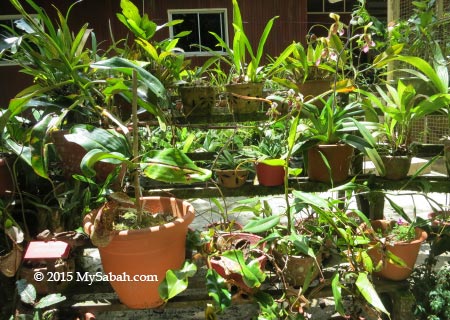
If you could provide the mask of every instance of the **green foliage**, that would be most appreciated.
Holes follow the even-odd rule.
[[[232,0],[233,6],[233,28],[235,32],[231,48],[217,33],[210,32],[216,39],[218,42],[217,46],[221,47],[226,50],[227,56],[220,56],[223,61],[231,66],[234,73],[233,78],[231,82],[259,82],[263,81],[264,74],[263,69],[260,65],[264,52],[264,47],[274,22],[279,17],[274,17],[268,21],[260,37],[256,52],[252,46],[245,32],[240,10],[239,5],[237,0]],[[249,55],[250,60],[246,60]]]
[[[149,62],[144,68],[152,71],[153,75],[161,81],[164,85],[169,86],[174,85],[176,81],[181,80],[180,75],[188,64],[182,51],[176,47],[179,38],[188,35],[191,31],[186,31],[176,35],[171,39],[166,39],[162,41],[156,41],[153,39],[156,33],[163,29],[182,23],[182,20],[175,20],[159,25],[149,19],[148,15],[145,13],[141,16],[137,7],[129,0],[121,0],[121,4],[122,12],[117,14],[118,19],[132,32],[135,37],[135,46],[121,50],[123,56],[136,60],[141,60]]]
[[[212,269],[208,269],[206,276],[206,286],[208,291],[208,295],[213,299],[215,305],[220,312],[231,306],[231,294],[229,290],[228,291],[228,286],[224,278],[221,277],[216,271]]]
[[[412,130],[414,121],[422,119],[428,115],[444,109],[450,102],[450,95],[446,93],[438,93],[431,96],[427,96],[417,93],[415,89],[411,84],[406,85],[399,79],[396,88],[388,84],[385,85],[387,92],[382,88],[378,86],[376,88],[379,95],[375,95],[369,92],[359,91],[369,99],[363,106],[372,114],[376,113],[375,107],[380,109],[384,117],[379,134],[380,141],[385,143],[388,154],[403,154],[411,152],[410,147]],[[432,69],[426,69],[433,73]],[[398,59],[404,60],[399,57]]]
[[[429,320],[448,319],[450,315],[450,265],[446,264],[438,269],[430,268],[428,265],[424,264],[415,269],[410,278],[411,289],[416,299],[416,304],[414,312],[417,319],[425,319]]]
[[[61,295],[61,293],[56,293],[48,294],[37,301],[37,296],[36,291],[33,285],[28,283],[25,279],[21,279],[16,281],[16,285],[18,293],[22,302],[29,305],[32,305],[34,309],[34,314],[33,319],[42,319],[43,310],[49,307],[57,304],[67,299],[66,297]]]
[[[188,285],[188,278],[194,276],[197,270],[196,265],[187,261],[186,260],[180,270],[167,270],[166,275],[163,281],[159,284],[158,291],[160,296],[165,302],[172,298],[184,291]]]

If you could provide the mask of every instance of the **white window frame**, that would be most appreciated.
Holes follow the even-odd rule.
[[[225,37],[225,43],[229,44],[228,25],[228,15],[227,8],[201,8],[197,9],[172,9],[168,10],[168,21],[173,21],[172,14],[191,14],[195,13],[198,14],[202,14],[206,13],[211,14],[217,13],[218,14],[223,14],[224,19],[223,24],[220,25],[224,27],[223,33]],[[185,52],[185,56],[211,56],[213,53],[206,51],[194,51],[190,52]],[[170,37],[173,38],[174,36],[173,27],[170,27],[169,30]],[[227,54],[223,51],[214,51],[217,53],[222,54]],[[201,44],[201,39],[200,42]],[[215,48],[210,48],[213,49]]]
[[[23,15],[17,14],[11,14],[7,15],[0,15],[0,25],[4,25],[5,23],[3,22],[7,21],[11,21],[14,22],[15,20],[19,20],[23,18]],[[0,58],[0,67],[5,66],[14,66],[19,65],[16,63],[11,61],[5,60]],[[39,15],[37,14],[31,14],[29,15],[33,18],[39,19]]]

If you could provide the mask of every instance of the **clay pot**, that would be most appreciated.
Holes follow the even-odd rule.
[[[282,270],[286,280],[289,284],[295,287],[303,285],[309,272],[312,272],[311,279],[314,279],[318,277],[320,271],[319,266],[322,260],[322,255],[318,254],[315,259],[309,256],[295,255],[289,255],[283,254],[275,250],[273,250],[274,257],[278,267]]]
[[[386,279],[398,281],[407,279],[413,271],[420,249],[421,244],[427,239],[427,233],[420,228],[416,227],[415,230],[416,236],[414,240],[410,242],[405,242],[387,243],[383,245],[383,248],[372,248],[367,251],[372,260],[374,265],[377,265],[381,260],[383,264],[381,271],[374,273],[377,275]],[[371,224],[374,230],[387,230],[393,222],[385,220],[375,220],[371,222]],[[392,262],[386,257],[384,251],[389,250],[391,253],[400,258],[406,263],[407,267],[402,267]]]
[[[406,178],[408,174],[411,164],[411,160],[412,160],[411,156],[394,156],[382,155],[381,158],[383,162],[385,169],[385,173],[384,178],[390,180],[400,180]]]
[[[230,84],[225,86],[225,91],[229,93],[228,100],[229,105],[231,113],[239,114],[243,114],[254,113],[259,111],[261,107],[261,101],[252,99],[250,98],[262,98],[263,92],[264,83],[242,83]]]
[[[164,304],[158,293],[158,287],[165,277],[166,271],[170,269],[180,269],[185,259],[185,248],[188,225],[193,221],[195,214],[193,206],[188,202],[180,199],[165,197],[141,197],[143,209],[153,213],[163,213],[177,217],[174,221],[158,226],[136,230],[115,231],[111,242],[105,247],[99,247],[100,254],[104,271],[106,275],[127,275],[131,279],[144,277],[146,281],[110,281],[121,302],[129,308],[135,309],[154,308]],[[93,213],[86,216],[84,220],[84,231],[89,234],[93,231]],[[100,219],[103,207],[99,211],[95,219]]]
[[[215,171],[218,181],[219,184],[227,188],[237,188],[245,184],[249,174],[249,170],[243,170],[239,169],[237,170],[215,170]]]
[[[179,86],[178,89],[183,105],[183,112],[186,117],[197,115],[204,116],[210,114],[213,107],[215,103],[216,92],[214,86]]]
[[[279,186],[284,184],[284,180],[285,174],[284,166],[272,166],[258,161],[255,165],[257,178],[260,185],[267,186]]]
[[[62,162],[65,179],[71,179],[74,174],[82,175],[80,165],[83,158],[87,152],[83,147],[73,142],[68,141],[64,136],[70,132],[66,130],[60,130],[52,132],[52,139],[56,150]],[[114,164],[100,161],[96,163],[94,167],[96,172],[96,179],[101,182],[105,181],[109,174],[117,168],[117,164]],[[120,173],[119,182],[125,173],[125,165]]]
[[[244,291],[249,293],[253,292],[254,289],[247,286],[244,281],[242,275],[232,271],[237,269],[235,262],[219,254],[208,257],[208,265],[225,279],[238,287]],[[241,249],[245,252],[244,247],[254,246],[260,242],[263,238],[254,234],[234,232],[232,233],[224,233],[219,236],[226,244],[226,250],[235,249]],[[258,249],[258,255],[255,259],[257,260],[260,267],[263,270],[267,261],[267,257],[263,251],[266,243],[260,243]],[[252,255],[256,253],[252,253]]]
[[[308,150],[308,161],[307,170],[309,179],[313,181],[328,183],[332,181],[335,183],[339,183],[345,181],[349,176],[349,171],[353,154],[353,147],[346,144],[333,144],[329,145],[318,145],[309,149]],[[322,154],[326,158],[331,170],[331,178],[328,169],[322,158]]]
[[[300,93],[303,94],[305,101],[307,101],[318,96],[331,89],[331,82],[328,80],[309,80],[302,83],[298,83],[297,86],[299,90]],[[324,104],[319,100],[312,103],[319,108],[323,107]]]

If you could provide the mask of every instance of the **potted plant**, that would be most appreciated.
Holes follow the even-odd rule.
[[[450,96],[446,93],[436,93],[431,96],[427,96],[417,93],[412,84],[405,85],[402,80],[398,80],[396,88],[388,83],[385,87],[387,91],[377,85],[377,95],[367,92],[362,92],[369,99],[364,105],[370,112],[372,121],[378,121],[375,108],[377,108],[381,111],[383,118],[378,136],[380,142],[377,146],[385,167],[385,172],[384,177],[393,180],[398,180],[406,177],[409,171],[412,156],[411,143],[411,135],[414,122],[432,113],[437,112],[449,104],[450,100]]]
[[[256,175],[260,185],[267,186],[278,186],[284,184],[285,172],[285,161],[282,157],[287,151],[285,140],[286,132],[285,134],[286,125],[279,123],[279,127],[275,126],[271,128],[263,129],[262,136],[257,145],[248,146],[244,147],[242,153],[248,157],[254,159]]]
[[[210,115],[216,101],[217,88],[210,83],[207,78],[202,75],[207,72],[207,62],[201,67],[197,67],[192,70],[188,69],[183,72],[187,76],[182,76],[182,80],[178,83],[178,90],[183,106],[183,114],[187,117],[196,115],[205,116]],[[210,64],[216,59],[209,59]]]
[[[225,91],[229,93],[228,99],[231,111],[235,113],[253,113],[259,111],[263,96],[264,81],[267,74],[279,67],[283,59],[290,54],[291,47],[281,53],[276,62],[271,65],[270,70],[264,68],[261,64],[263,57],[265,44],[272,28],[274,21],[279,17],[273,17],[267,22],[259,40],[258,45],[256,50],[254,50],[245,32],[242,18],[239,6],[237,0],[232,0],[233,6],[233,27],[235,32],[232,45],[230,46],[216,33],[210,32],[218,41],[217,45],[226,51],[226,55],[219,55],[220,59],[230,67],[228,82],[225,86]]]
[[[239,155],[231,153],[228,149],[224,149],[218,156],[215,162],[215,166],[217,167],[214,171],[217,177],[219,185],[221,185],[227,188],[237,188],[243,185],[247,180],[250,170],[249,163]]]
[[[90,235],[92,240],[99,248],[103,266],[106,273],[119,275],[124,273],[135,276],[140,275],[151,275],[155,277],[150,281],[135,282],[111,281],[112,286],[118,294],[122,302],[131,308],[147,308],[159,306],[164,302],[160,297],[158,287],[163,280],[167,270],[180,268],[184,260],[186,235],[188,227],[194,217],[194,208],[186,201],[165,197],[144,197],[140,196],[139,177],[136,173],[134,177],[135,191],[135,200],[112,194],[112,199],[86,217],[84,221],[84,229]],[[107,152],[101,149],[91,149],[83,160],[82,166],[86,175],[93,175],[92,169],[95,162],[102,158],[112,158],[122,161],[133,170],[142,170],[148,177],[169,182],[180,182],[187,183],[208,180],[211,175],[208,170],[201,170],[180,151],[172,148],[150,153],[144,156],[139,163],[131,161],[125,156],[117,152]],[[126,221],[131,221],[137,230],[118,230],[111,227],[118,224],[116,217]],[[133,139],[133,149],[134,159],[138,159],[137,146],[137,128]],[[155,216],[159,223],[142,228],[142,222],[154,220]],[[134,115],[138,107],[134,104]]]
[[[408,278],[412,272],[422,243],[427,239],[427,233],[413,223],[404,223],[400,221],[378,220],[373,220],[371,224],[370,232],[373,239],[368,252],[374,264],[379,270],[375,274],[387,279],[399,281]]]
[[[345,181],[349,175],[349,170],[353,155],[353,148],[357,149],[372,159],[378,168],[382,168],[381,161],[374,150],[376,143],[369,130],[376,130],[376,125],[372,123],[358,120],[364,114],[357,99],[347,103],[340,103],[337,101],[338,93],[334,93],[328,98],[325,104],[321,109],[314,105],[310,105],[302,110],[307,116],[306,126],[303,127],[300,136],[298,150],[307,152],[307,170],[308,176],[311,180],[329,183],[337,183]]]
[[[116,43],[113,47],[121,57],[133,60],[138,60],[143,68],[150,72],[167,88],[171,88],[175,87],[177,82],[181,80],[181,76],[189,63],[185,58],[183,50],[177,47],[179,39],[189,34],[191,31],[185,31],[173,36],[175,37],[158,41],[154,38],[157,32],[166,28],[182,23],[182,20],[174,20],[158,26],[154,21],[150,20],[148,14],[144,13],[141,15],[136,5],[131,0],[121,0],[120,4],[122,11],[117,13],[117,17],[122,24],[135,36],[134,41],[131,47],[120,48]]]

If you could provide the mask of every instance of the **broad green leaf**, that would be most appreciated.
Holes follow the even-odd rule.
[[[226,309],[227,307],[231,306],[231,294],[229,290],[228,291],[228,286],[224,278],[221,277],[216,271],[212,269],[208,269],[206,276],[206,285],[208,294],[213,300],[216,306],[222,311]]]
[[[188,283],[188,278],[192,277],[196,273],[197,269],[196,265],[185,260],[185,262],[180,270],[167,270],[166,275],[163,281],[159,284],[158,291],[160,296],[165,302],[187,289]]]
[[[386,250],[385,253],[387,258],[389,262],[404,268],[407,268],[408,266],[405,261],[391,252],[390,250]]]
[[[34,304],[36,300],[36,291],[33,285],[28,283],[25,279],[21,279],[16,281],[16,285],[21,301],[27,304]]]
[[[212,173],[210,170],[200,168],[180,150],[173,148],[167,148],[160,151],[154,151],[150,152],[144,156],[141,165],[142,170],[147,177],[157,180],[172,183],[186,183],[188,184],[196,182],[202,182],[210,180]]]
[[[119,164],[122,162],[126,162],[129,164],[131,163],[123,154],[114,152],[109,152],[98,149],[93,149],[86,153],[86,154],[82,159],[81,164],[80,162],[80,167],[82,171],[85,176],[91,178],[95,176],[96,174],[94,167],[96,163],[103,160],[110,163]]]
[[[356,285],[358,289],[367,302],[369,303],[377,309],[388,315],[389,315],[389,313],[384,306],[378,294],[373,286],[374,285],[370,282],[366,273],[359,273],[356,281]]]
[[[242,250],[229,250],[222,253],[221,256],[222,259],[227,259],[229,260],[226,264],[228,272],[242,275],[244,283],[251,288],[258,288],[264,280],[266,276],[264,272],[260,269],[259,262],[255,259],[247,264],[244,257]]]
[[[280,223],[280,217],[277,215],[273,215],[264,218],[258,219],[251,219],[244,227],[242,231],[246,232],[255,233],[259,233],[267,231],[276,226]]]
[[[34,307],[37,309],[43,309],[61,302],[67,299],[66,298],[66,297],[61,295],[61,293],[53,293],[48,295],[47,295],[40,299],[36,305]]]

